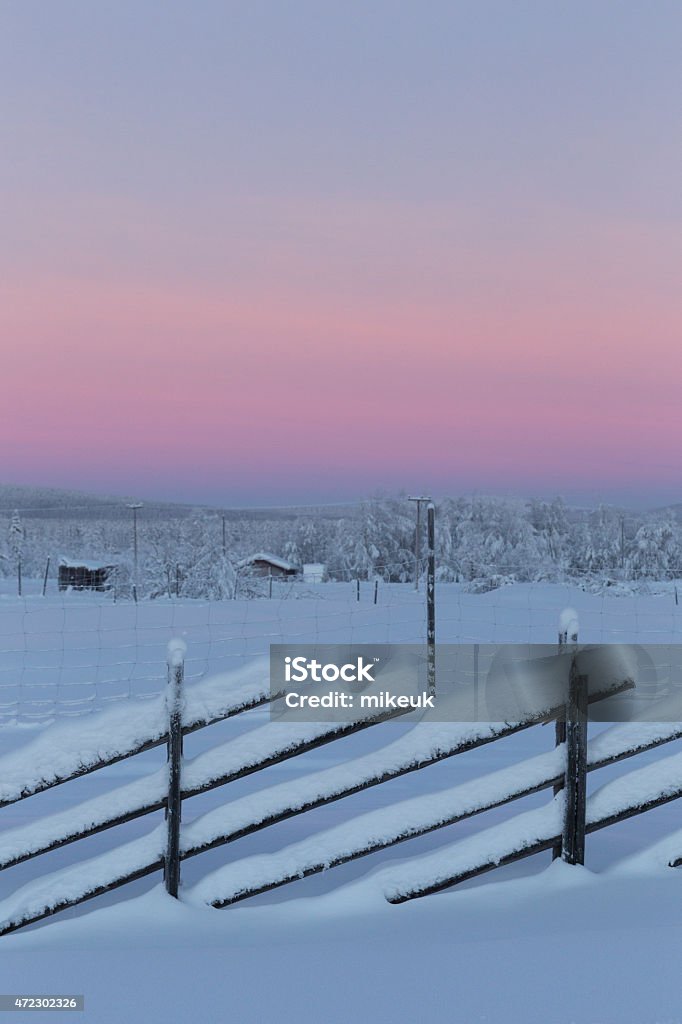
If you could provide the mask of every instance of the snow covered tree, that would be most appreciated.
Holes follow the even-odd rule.
[[[632,551],[628,560],[628,568],[633,578],[668,579],[678,571],[680,556],[679,529],[671,512],[662,516],[645,521],[640,527],[635,537]]]
[[[596,512],[590,514],[580,534],[580,552],[576,553],[575,566],[578,570],[602,574],[609,576],[621,567],[621,517],[617,510],[600,504]]]
[[[12,516],[9,529],[9,535],[8,542],[11,562],[17,574],[17,583],[18,595],[21,596],[22,592],[22,560],[24,544],[24,529],[18,512],[16,509]]]
[[[560,577],[569,567],[571,559],[571,531],[564,502],[561,498],[556,498],[550,503],[534,499],[529,503],[530,521],[536,535],[538,552],[542,564],[543,576]]]
[[[23,526],[18,511],[14,510],[9,527],[9,549],[10,555],[15,565],[21,560],[23,553],[25,535]]]

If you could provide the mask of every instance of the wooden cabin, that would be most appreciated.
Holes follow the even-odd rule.
[[[277,579],[293,578],[300,574],[300,567],[278,556],[264,552],[260,552],[241,560],[238,564],[238,568],[243,571],[248,571],[251,575],[261,577],[270,577]]]
[[[110,590],[112,586],[112,576],[117,567],[104,561],[65,558],[61,557],[59,561],[58,570],[58,589],[63,592],[69,589],[80,590],[92,590],[101,592]]]

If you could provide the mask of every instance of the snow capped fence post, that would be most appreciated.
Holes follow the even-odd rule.
[[[583,864],[585,849],[587,755],[587,732],[588,676],[579,674],[575,659],[573,657],[570,671],[568,700],[566,708],[566,742],[567,750],[565,787],[566,793],[565,814],[562,841],[562,859],[568,864]]]
[[[435,611],[435,507],[433,503],[429,503],[427,509],[427,671],[429,694],[435,693],[436,688]]]
[[[574,648],[578,641],[578,630],[579,626],[576,612],[572,608],[566,608],[560,615],[558,640],[559,654],[570,642]],[[557,719],[555,726],[555,747],[566,742],[566,715]],[[560,843],[553,848],[552,855],[553,860],[562,856],[562,847]],[[565,786],[562,782],[553,787],[555,797]]]
[[[578,641],[578,632],[579,626],[577,614],[572,608],[566,608],[561,614],[559,620],[559,633],[558,642],[560,647],[563,647],[569,643],[576,645]]]
[[[167,845],[164,866],[164,872],[166,891],[177,899],[180,877],[180,846],[181,790],[182,729],[182,716],[185,644],[182,640],[176,639],[169,642],[167,655],[168,677],[167,705],[169,718],[168,733],[168,751],[169,781],[166,813],[167,825]]]

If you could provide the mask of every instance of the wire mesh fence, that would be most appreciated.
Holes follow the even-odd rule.
[[[164,650],[169,638],[180,635],[188,641],[187,681],[267,655],[270,643],[425,643],[427,630],[425,515],[418,529],[413,508],[405,497],[377,499],[357,506],[222,511],[118,502],[53,506],[47,501],[19,510],[0,509],[0,541],[4,522],[6,538],[0,569],[0,723],[40,724],[62,716],[81,715],[111,702],[154,696],[163,689]],[[649,643],[679,641],[680,611],[675,567],[679,561],[679,540],[670,516],[649,521],[604,510],[571,518],[561,503],[504,503],[485,498],[438,503],[435,529],[436,637],[440,643],[554,642],[558,612],[568,604],[579,608],[584,642],[622,642],[634,635]],[[638,565],[650,567],[650,576],[629,579]]]
[[[242,598],[218,601],[165,598],[151,601],[113,600],[113,595],[70,592],[41,596],[37,580],[34,589],[19,597],[5,597],[0,604],[0,722],[41,723],[59,716],[81,715],[115,701],[152,697],[164,689],[164,651],[169,638],[180,635],[188,642],[187,678],[190,683],[210,673],[234,670],[255,658],[267,656],[270,643],[426,643],[426,605],[424,588],[417,592],[411,584],[382,583],[376,592],[372,581],[312,584],[285,582],[274,585],[272,599]],[[682,630],[682,612],[671,590],[625,597],[586,593],[574,586],[544,583],[508,585],[483,594],[469,593],[462,584],[442,583],[436,586],[436,636],[441,643],[553,643],[556,639],[558,615],[568,605],[577,607],[581,622],[581,639],[587,643],[628,642],[634,636],[647,643],[679,642]]]

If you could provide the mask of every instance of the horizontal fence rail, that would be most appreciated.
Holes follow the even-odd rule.
[[[492,845],[493,837],[491,837],[491,852],[467,868],[449,873],[437,880],[399,890],[387,896],[389,902],[396,904],[442,891],[502,866],[510,864],[550,849],[562,840],[563,832],[556,825],[558,814],[545,814],[547,822],[543,830],[544,834],[523,845],[511,843],[509,849],[504,849],[504,841],[498,846]],[[657,783],[656,793],[647,799],[633,802],[615,812],[587,819],[585,830],[587,835],[639,815],[682,797],[682,775],[675,784],[671,789],[664,785],[664,792],[660,792],[661,782]],[[682,857],[676,861],[672,861],[670,866],[682,865]],[[557,812],[550,804],[549,810]],[[589,814],[589,800],[587,806]]]
[[[59,764],[55,766],[55,746],[59,744],[59,725],[44,734],[50,742],[45,744],[43,752],[32,750],[30,765],[21,763],[21,758],[13,754],[0,759],[0,808],[122,761],[168,742],[168,724],[165,720],[165,701],[161,697],[153,703],[137,709],[133,735],[126,729],[118,733],[115,725],[121,720],[118,708],[105,711],[95,719],[97,731],[90,748],[73,749],[67,736],[64,749],[59,751]],[[214,681],[210,688],[197,684],[188,703],[182,726],[183,736],[250,710],[267,705],[282,694],[271,695],[268,683],[261,678],[257,683],[239,688],[230,694],[218,694]],[[87,746],[89,728],[93,720],[89,718],[83,729],[84,739]],[[28,774],[34,781],[23,781]]]
[[[65,749],[54,764],[55,743],[59,744],[59,725],[33,744],[30,765],[20,753],[0,759],[0,808],[166,743],[169,749],[169,767],[67,811],[45,817],[38,824],[7,830],[0,836],[0,871],[152,812],[165,810],[167,821],[139,839],[26,885],[0,904],[0,936],[163,869],[169,893],[177,896],[182,861],[454,756],[563,716],[563,704],[517,722],[456,724],[421,721],[405,735],[361,757],[228,803],[183,826],[180,821],[182,801],[403,715],[403,710],[383,712],[352,723],[270,723],[211,749],[185,765],[181,758],[181,736],[269,703],[273,698],[261,666],[226,694],[226,681],[207,680],[182,693],[183,655],[176,645],[169,661],[170,700],[144,707],[132,733],[115,708],[90,718],[92,729],[84,728],[82,749]],[[423,857],[408,861],[405,878],[387,879],[384,891],[390,903],[400,903],[438,891],[543,850],[560,849],[568,862],[583,862],[584,836],[682,796],[682,758],[672,758],[616,779],[615,803],[605,803],[600,791],[585,800],[585,774],[682,738],[682,723],[642,724],[635,733],[627,726],[613,726],[586,744],[586,679],[573,675],[565,736],[551,751],[437,794],[408,800],[365,814],[277,853],[238,861],[217,870],[195,886],[191,898],[215,907],[224,907],[465,820],[552,787],[557,795],[548,805],[484,832],[485,854],[472,855],[465,839],[453,846],[447,871]],[[591,704],[633,686],[629,679],[591,694]],[[638,779],[638,800],[627,799],[627,780]]]
[[[382,752],[361,759],[356,780],[348,784],[349,765],[344,765],[338,776],[345,784],[338,783],[332,769],[329,779],[320,780],[316,774],[310,777],[311,794],[294,807],[287,806],[245,826],[242,834],[246,835],[304,812],[322,806],[529,728],[547,720],[543,714],[519,723],[482,724],[468,730],[472,734],[462,738],[458,735],[464,731],[461,726],[443,725],[437,738],[421,729],[421,736],[392,744],[391,750],[397,759],[391,768],[382,768]],[[17,829],[0,836],[0,870],[9,867],[166,807],[166,773],[162,770],[147,778],[99,798],[85,802],[72,810],[43,819],[39,830]],[[249,762],[239,761],[240,740],[234,740],[196,758],[181,785],[182,799],[199,795],[397,716],[401,712],[388,712],[363,722],[340,726],[319,725],[320,733],[302,741],[287,735],[279,745]],[[682,726],[671,725],[633,748],[616,745],[602,764],[612,763],[682,736]],[[229,834],[205,844],[202,849],[211,849],[240,837]],[[221,751],[232,759],[233,767],[217,771]],[[595,694],[590,700],[597,701],[617,691],[609,690],[608,694]],[[250,738],[243,744],[250,749],[254,745]],[[540,789],[554,783],[549,779]],[[16,798],[24,800],[29,793]]]

